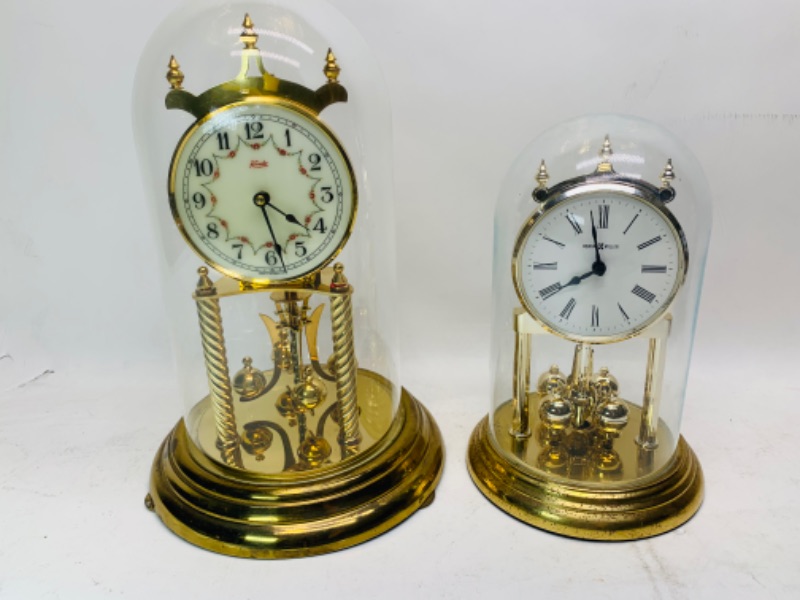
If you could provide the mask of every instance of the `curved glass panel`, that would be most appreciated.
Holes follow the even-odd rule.
[[[369,447],[386,433],[396,412],[400,395],[395,339],[394,224],[392,209],[390,112],[381,76],[358,32],[326,3],[288,1],[190,2],[166,20],[148,42],[138,68],[134,93],[134,127],[145,188],[160,243],[161,271],[187,425],[192,440],[212,459],[240,469],[269,473],[325,468]]]
[[[496,209],[493,278],[493,393],[490,417],[494,444],[511,459],[558,480],[589,485],[624,486],[658,472],[671,458],[677,446],[696,316],[711,225],[710,193],[699,163],[683,145],[658,125],[630,117],[598,114],[570,121],[543,133],[526,148],[505,179]]]

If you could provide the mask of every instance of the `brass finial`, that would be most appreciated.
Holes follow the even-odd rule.
[[[667,203],[671,202],[675,197],[676,193],[674,188],[672,187],[671,182],[675,178],[675,174],[671,159],[668,159],[660,178],[661,178],[662,186],[659,190],[658,194],[662,202]]]
[[[596,171],[598,173],[613,173],[613,168],[611,162],[611,157],[613,152],[609,137],[607,134],[606,136],[599,154],[601,161],[598,165]]]
[[[249,14],[246,13],[242,25],[243,30],[239,40],[243,43],[246,50],[256,49],[255,45],[258,39],[258,36],[255,31],[253,22]]]
[[[341,293],[349,290],[349,283],[344,273],[344,267],[342,263],[336,263],[334,266],[334,274],[331,283],[330,288],[332,292],[337,292]]]
[[[170,59],[168,67],[169,69],[166,75],[166,79],[170,84],[172,89],[182,89],[182,84],[184,79],[184,75],[180,69],[180,66],[173,54]]]
[[[547,195],[547,183],[549,179],[549,174],[544,159],[542,159],[536,177],[537,185],[532,194],[533,198],[538,202],[543,201]]]
[[[540,164],[536,178],[539,187],[544,188],[548,182],[549,176],[546,165],[543,159]]]
[[[661,180],[664,187],[667,188],[671,187],[671,181],[675,179],[675,175],[671,159],[668,159],[663,171],[661,175]]]
[[[212,295],[216,293],[214,285],[208,274],[208,268],[202,265],[197,271],[199,278],[196,290],[197,295],[204,296]]]
[[[338,64],[335,56],[330,48],[329,48],[327,53],[325,66],[323,72],[328,79],[329,82],[337,82],[341,70]]]

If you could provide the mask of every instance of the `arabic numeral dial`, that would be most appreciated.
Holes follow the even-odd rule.
[[[246,102],[221,108],[193,126],[180,142],[170,171],[170,200],[174,216],[186,241],[206,262],[226,275],[245,281],[263,282],[296,280],[325,266],[344,244],[352,227],[356,205],[355,183],[349,162],[338,140],[321,122],[288,106],[272,102]]]

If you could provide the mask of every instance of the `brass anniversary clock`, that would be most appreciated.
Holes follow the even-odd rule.
[[[167,185],[154,184],[155,217],[163,239],[165,284],[187,412],[156,454],[147,503],[170,529],[193,544],[225,554],[262,558],[305,556],[345,548],[386,531],[431,501],[444,462],[440,435],[429,413],[398,384],[392,347],[391,226],[386,140],[372,68],[356,35],[342,19],[327,11],[321,24],[289,3],[265,8],[260,28],[248,13],[237,29],[226,9],[198,8],[178,22],[168,20],[151,41],[141,62],[137,83],[137,134],[145,173],[164,173]],[[240,58],[239,75],[196,95],[183,88],[194,68],[206,75],[229,66],[230,53]],[[353,61],[352,90],[364,114],[334,108],[351,103],[351,88],[325,34],[335,30]],[[153,63],[158,55],[168,58],[167,77],[166,111],[153,103]],[[176,117],[179,110],[194,118],[181,136],[162,112]],[[293,76],[281,78],[264,67],[267,59]],[[174,152],[165,163],[162,149],[172,135]],[[356,216],[363,209],[372,222],[359,229]],[[331,124],[321,119],[321,111],[331,112]],[[349,156],[345,139],[358,151]]]
[[[496,346],[495,396],[489,416],[474,431],[469,450],[469,468],[476,485],[496,505],[525,522],[550,531],[579,538],[616,540],[646,537],[672,529],[692,517],[702,500],[702,474],[695,455],[678,432],[693,328],[710,223],[707,189],[696,160],[668,134],[654,125],[629,118],[608,116],[579,119],[552,130],[531,145],[509,176],[498,206],[495,266]]]

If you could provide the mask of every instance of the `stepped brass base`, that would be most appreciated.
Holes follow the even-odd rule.
[[[676,451],[666,466],[653,476],[622,487],[592,487],[550,479],[540,472],[529,469],[498,451],[490,439],[489,421],[487,416],[477,425],[471,437],[468,452],[469,471],[476,486],[494,504],[517,519],[541,529],[569,537],[594,540],[617,541],[646,538],[670,531],[688,521],[699,509],[703,496],[703,477],[699,461],[681,435]]]
[[[432,417],[416,399],[403,389],[399,409],[390,429],[383,438],[361,454],[322,470],[265,475],[231,468],[209,459],[188,437],[183,420],[179,422],[163,443],[155,459],[146,503],[174,533],[191,543],[211,551],[234,556],[269,559],[317,555],[353,546],[377,536],[398,524],[431,501],[443,467],[444,454],[441,435]]]

